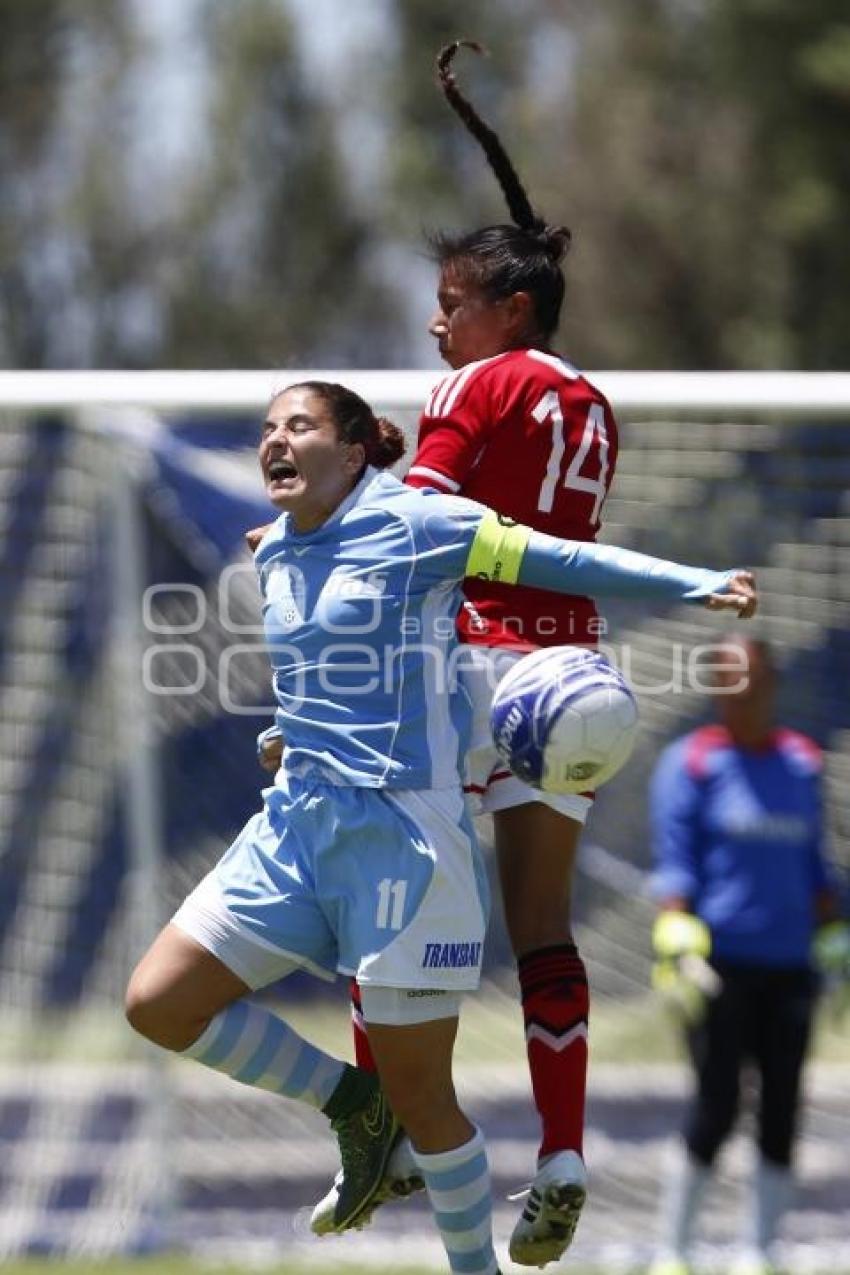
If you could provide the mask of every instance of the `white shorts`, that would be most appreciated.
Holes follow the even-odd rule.
[[[593,798],[576,794],[552,794],[541,791],[512,774],[497,751],[493,741],[490,720],[493,693],[499,681],[525,653],[510,649],[468,645],[464,650],[464,658],[460,666],[462,679],[472,704],[472,729],[469,750],[466,757],[464,786],[473,814],[493,813],[532,802],[542,803],[581,824],[585,823],[593,802]]]
[[[362,986],[458,992],[478,987],[488,905],[486,878],[461,789],[431,790],[367,789],[316,783],[279,775],[276,787],[265,790],[265,808],[248,822],[222,859],[185,900],[172,922],[219,958],[253,990],[279,980],[298,966],[330,979],[337,971],[354,975]]]
[[[412,1025],[459,1016],[461,994],[432,989],[400,989],[366,985],[361,989],[362,1025],[364,1029],[371,1023],[397,1026]]]

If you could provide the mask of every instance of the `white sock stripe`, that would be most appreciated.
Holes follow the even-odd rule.
[[[309,1089],[311,1101],[319,1110],[324,1107],[339,1083],[343,1072],[343,1065],[336,1058],[320,1056],[311,1078]]]
[[[344,1066],[338,1060],[324,1055],[299,1037],[282,1022],[287,1034],[267,1064],[265,1071],[251,1082],[253,1086],[272,1093],[281,1094],[320,1109],[324,1106],[338,1083]]]
[[[227,1059],[241,1036],[242,1029],[248,1018],[248,1004],[244,1001],[236,1001],[215,1015],[195,1042],[182,1051],[184,1056],[195,1059],[214,1068],[218,1068],[221,1061]]]
[[[466,1186],[447,1191],[440,1191],[433,1188],[428,1183],[428,1193],[435,1211],[441,1214],[447,1214],[464,1212],[480,1204],[491,1193],[489,1171],[485,1165],[482,1174]]]
[[[210,1021],[210,1022],[198,1038],[184,1050],[180,1051],[182,1057],[198,1060],[204,1055],[215,1042],[221,1029],[221,1025],[218,1020],[222,1016],[218,1015]]]
[[[480,1250],[487,1252],[487,1247],[492,1241],[492,1216],[488,1216],[474,1228],[462,1233],[445,1235],[446,1248],[450,1252],[466,1253]]]
[[[448,1152],[431,1155],[414,1153],[424,1177],[429,1197],[447,1254],[451,1271],[456,1275],[494,1275],[498,1268],[492,1242],[492,1206],[490,1178],[484,1142],[480,1130],[476,1130],[468,1142]]]
[[[299,1061],[301,1041],[296,1035],[285,1032],[282,1036],[262,1073],[254,1082],[255,1087],[278,1092],[286,1086]]]
[[[534,1022],[526,1030],[526,1042],[537,1039],[556,1052],[562,1052],[578,1039],[588,1040],[588,1031],[587,1024],[580,1022],[562,1034],[554,1034]]]
[[[324,1106],[337,1084],[343,1071],[343,1064],[302,1039],[286,1022],[261,1006],[242,1000],[228,1007],[214,1018],[196,1042],[182,1053],[187,1056],[242,1083],[270,1092],[287,1096],[319,1108]]]
[[[414,1150],[414,1154],[417,1162],[423,1170],[432,1173],[437,1173],[456,1169],[477,1156],[484,1155],[486,1160],[485,1143],[480,1129],[475,1127],[473,1134],[468,1141],[460,1146],[445,1152],[431,1153],[425,1153]]]
[[[262,1075],[253,1082],[256,1087],[272,1092],[279,1093],[321,1109],[338,1083],[343,1067],[337,1060],[324,1056],[285,1025],[281,1024],[288,1033],[274,1053]]]
[[[245,1006],[248,1012],[243,1026],[230,1051],[222,1061],[226,1066],[228,1074],[236,1074],[254,1054],[264,1038],[267,1026],[267,1012],[249,1004]]]

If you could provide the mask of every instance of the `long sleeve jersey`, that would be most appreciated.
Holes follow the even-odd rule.
[[[456,637],[455,624],[465,577],[560,591],[694,601],[725,588],[729,574],[686,567],[623,550],[552,538],[517,525],[470,500],[412,489],[386,473],[370,470],[330,518],[314,531],[297,533],[288,514],[281,515],[264,537],[254,557],[260,580],[266,638],[272,664],[277,720],[286,742],[285,764],[292,774],[315,774],[331,782],[371,787],[436,788],[456,783],[468,738],[469,708],[458,667],[465,654]]]
[[[651,784],[651,813],[655,867],[653,890],[660,899],[676,896],[686,899],[712,932],[712,951],[719,957],[748,964],[790,966],[807,964],[815,918],[815,895],[832,884],[822,850],[822,822],[820,792],[821,755],[815,743],[788,728],[775,731],[762,749],[746,749],[736,746],[725,727],[709,725],[675,742],[662,755]]]

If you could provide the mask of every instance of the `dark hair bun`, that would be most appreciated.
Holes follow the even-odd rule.
[[[547,254],[556,264],[560,262],[569,250],[572,240],[571,231],[565,226],[555,226],[545,225],[539,233],[540,239]]]
[[[377,433],[369,442],[367,450],[367,459],[368,463],[382,469],[390,466],[402,457],[406,448],[406,442],[403,430],[386,417],[376,417]]]

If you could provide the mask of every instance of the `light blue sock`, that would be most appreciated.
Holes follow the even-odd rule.
[[[193,1059],[240,1082],[291,1098],[319,1109],[323,1108],[338,1085],[346,1065],[311,1045],[280,1018],[258,1004],[244,999],[235,1002],[215,1016],[201,1035],[182,1055]]]
[[[498,1275],[498,1266],[492,1242],[492,1204],[490,1176],[483,1136],[478,1129],[467,1143],[448,1151],[434,1154],[423,1154],[413,1149],[414,1157],[421,1170],[434,1214],[447,1254],[451,1271],[460,1275]]]

